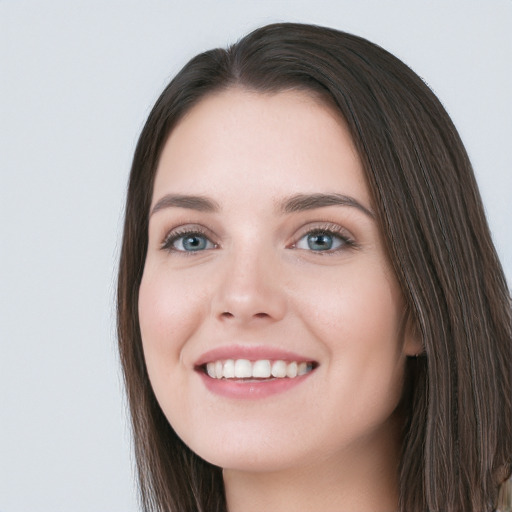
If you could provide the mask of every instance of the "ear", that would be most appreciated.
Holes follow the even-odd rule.
[[[404,320],[405,325],[403,330],[404,334],[403,351],[404,355],[411,357],[416,357],[424,353],[425,349],[420,331],[416,321],[411,313],[410,309],[407,309]]]

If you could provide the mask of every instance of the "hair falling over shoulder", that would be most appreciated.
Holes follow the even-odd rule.
[[[400,465],[399,511],[404,512],[483,512],[512,510],[510,489],[503,486],[498,506],[499,485],[510,476],[512,459],[512,349],[510,292],[492,242],[472,168],[457,131],[438,99],[415,73],[390,53],[362,38],[328,28],[297,24],[274,24],[257,29],[229,48],[208,51],[193,58],[166,87],[150,114],[138,141],[129,180],[118,282],[118,325],[119,347],[131,414],[142,507],[145,512],[226,511],[221,469],[204,461],[182,443],[164,416],[153,394],[145,365],[138,318],[138,295],[147,249],[149,208],[157,163],[165,141],[177,122],[201,99],[215,91],[237,86],[264,93],[298,88],[319,96],[345,119],[364,167],[386,247],[409,311],[424,346],[423,354],[408,361],[403,406],[406,416]]]

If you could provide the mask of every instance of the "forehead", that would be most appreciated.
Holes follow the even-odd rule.
[[[354,195],[369,205],[370,201],[360,160],[346,125],[342,117],[316,95],[297,90],[274,93],[261,93],[234,88],[208,95],[191,109],[170,134],[161,154],[155,181],[154,197],[161,193],[201,193],[212,195],[226,189],[240,188],[240,195],[246,196],[265,190],[270,195],[301,193],[336,192]]]

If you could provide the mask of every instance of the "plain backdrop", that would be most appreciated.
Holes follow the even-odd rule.
[[[196,53],[217,46],[225,46],[257,26],[276,21],[297,21],[326,25],[361,35],[385,47],[410,65],[433,88],[453,118],[472,158],[493,235],[510,283],[512,279],[512,101],[512,0],[389,0],[155,1],[54,1],[0,0],[0,349],[0,512],[131,512],[137,509],[129,430],[116,351],[114,292],[126,180],[136,140],[151,106],[169,79]]]

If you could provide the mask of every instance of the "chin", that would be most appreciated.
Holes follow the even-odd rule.
[[[295,467],[300,467],[304,462],[295,454],[291,455],[284,452],[266,451],[260,446],[252,445],[238,449],[235,447],[227,447],[222,450],[209,450],[206,452],[195,452],[202,458],[208,462],[225,470],[256,473],[265,472],[269,473],[283,471]]]
[[[247,424],[240,423],[236,428],[213,429],[208,432],[200,432],[194,433],[189,430],[181,437],[181,432],[177,432],[190,449],[204,460],[216,466],[226,469],[251,472],[269,472],[278,471],[301,465],[308,459],[307,450],[303,443],[293,440],[288,434],[291,429],[286,429],[266,426],[253,424],[252,427]],[[302,446],[301,452],[297,451],[297,446]]]

